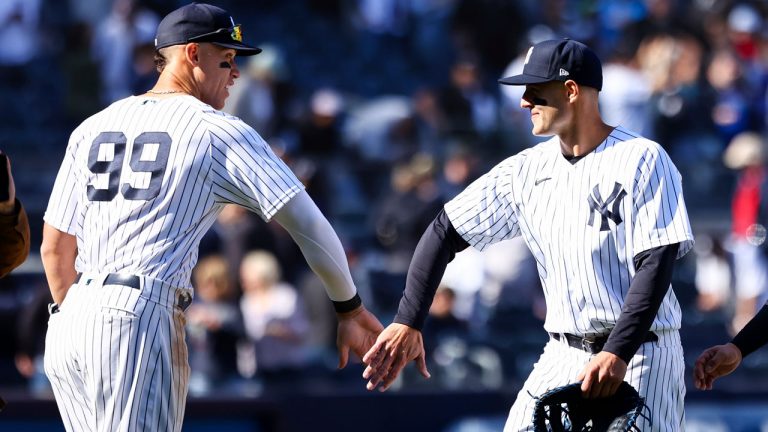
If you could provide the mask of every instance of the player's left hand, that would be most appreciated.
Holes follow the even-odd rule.
[[[715,346],[706,350],[700,355],[695,364],[694,371],[694,383],[697,388],[701,390],[711,390],[715,379],[731,373],[738,367],[742,359],[742,354],[738,347],[731,343]]]
[[[363,378],[368,379],[367,389],[372,390],[381,384],[380,391],[385,391],[390,387],[404,367],[411,361],[415,361],[419,371],[426,379],[431,377],[426,367],[425,352],[421,332],[415,329],[402,324],[392,323],[380,334],[374,346],[363,356],[363,362],[368,365],[363,374]]]
[[[584,368],[577,377],[577,381],[582,381],[581,389],[585,397],[592,398],[612,396],[618,389],[626,374],[627,368],[627,364],[620,358],[614,354],[606,351],[601,351],[593,357],[589,363]]]
[[[350,350],[361,359],[374,343],[378,335],[383,330],[383,326],[377,318],[362,305],[357,308],[349,312],[343,313],[337,313],[338,322],[337,333],[337,347],[339,351],[339,361],[338,368],[341,369],[347,366]]]

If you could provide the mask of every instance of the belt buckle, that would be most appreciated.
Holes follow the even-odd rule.
[[[183,311],[185,311],[191,303],[192,299],[191,295],[187,292],[186,291],[182,291],[178,296],[177,301],[177,306]]]
[[[594,353],[594,349],[596,341],[596,337],[583,337],[581,342],[582,348],[585,351],[592,353]]]

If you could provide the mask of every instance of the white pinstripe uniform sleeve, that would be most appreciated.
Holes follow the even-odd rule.
[[[75,236],[76,234],[78,223],[77,219],[81,213],[79,210],[79,200],[78,193],[81,189],[79,179],[82,177],[76,174],[77,168],[75,161],[76,157],[78,129],[71,136],[65,154],[63,161],[58,172],[44,217],[45,222],[59,230]]]
[[[282,160],[278,158],[267,144],[251,127],[240,121],[230,121],[232,127],[226,129],[214,127],[210,128],[211,142],[212,173],[210,177],[213,184],[212,191],[217,202],[239,204],[256,213],[266,221],[271,220],[275,213],[304,187]]]
[[[633,241],[634,245],[634,254],[653,248],[676,243],[680,243],[677,258],[683,257],[692,247],[694,242],[692,232],[683,197],[681,176],[665,151],[655,144],[648,149],[645,157],[645,161],[640,167],[641,172],[635,185]]]
[[[445,211],[458,233],[470,244],[477,249],[482,250],[494,243],[520,235],[520,230],[514,208],[512,196],[513,166],[511,162],[515,157],[506,160],[478,179],[457,196],[445,205]]]

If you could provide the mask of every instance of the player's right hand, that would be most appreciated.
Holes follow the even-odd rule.
[[[367,366],[363,374],[364,378],[369,380],[366,388],[371,391],[381,384],[380,391],[385,391],[390,387],[404,367],[411,361],[415,361],[419,372],[426,378],[432,377],[426,368],[425,353],[421,332],[405,325],[396,323],[392,323],[380,334],[373,346],[363,357],[363,361]]]
[[[348,362],[349,354],[350,350],[361,359],[365,353],[369,350],[384,327],[377,318],[362,305],[352,311],[344,313],[337,313],[338,322],[337,333],[337,347],[339,351],[339,369],[344,368]]]
[[[742,353],[736,346],[731,343],[715,346],[706,350],[700,355],[695,364],[694,371],[694,383],[697,388],[701,390],[711,390],[715,379],[729,374],[735,370],[741,362],[742,358]]]

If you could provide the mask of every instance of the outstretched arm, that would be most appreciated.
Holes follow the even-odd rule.
[[[383,327],[376,317],[365,309],[352,280],[344,250],[333,228],[306,192],[302,191],[295,196],[275,214],[274,219],[289,232],[300,248],[311,269],[322,281],[327,294],[334,304],[339,322],[337,342],[340,357],[339,368],[346,367],[350,350],[361,358],[372,345]]]
[[[374,346],[368,352],[362,360],[368,365],[362,376],[369,380],[367,387],[371,391],[381,384],[381,391],[388,389],[408,362],[415,361],[420,372],[426,379],[430,376],[426,366],[425,355],[421,331],[436,291],[448,264],[454,257],[456,253],[470,246],[456,231],[444,211],[441,211],[422,236],[417,246],[408,271],[405,290],[393,323],[380,334]]]

